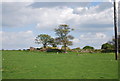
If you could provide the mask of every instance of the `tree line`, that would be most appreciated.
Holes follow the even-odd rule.
[[[108,52],[117,50],[115,48],[115,38],[114,38],[110,41],[109,41],[101,46],[101,49],[103,49],[107,52],[108,50]],[[118,47],[120,53],[120,35],[118,35],[118,45],[119,49]]]
[[[48,45],[51,45],[53,47],[57,47],[57,45],[63,45],[65,51],[66,53],[66,48],[71,45],[73,45],[73,42],[70,40],[73,40],[75,38],[71,35],[69,35],[70,32],[74,30],[75,29],[72,29],[68,26],[70,25],[62,24],[58,26],[59,27],[54,29],[55,33],[57,36],[58,37],[54,38],[47,34],[41,34],[36,37],[35,42],[35,43],[40,44],[42,44],[45,49]]]
[[[45,48],[49,45],[51,45],[53,47],[57,47],[58,45],[62,45],[63,50],[64,48],[65,53],[68,47],[69,46],[73,45],[72,39],[73,41],[74,37],[68,33],[70,33],[70,32],[74,30],[75,29],[70,28],[69,25],[65,24],[62,24],[58,26],[59,27],[54,29],[55,35],[58,37],[54,38],[47,34],[41,34],[36,37],[35,42],[35,43],[40,44],[44,45],[43,46],[43,48]],[[101,49],[105,51],[103,52],[110,52],[115,50],[115,40],[113,37],[112,41],[108,41],[107,43],[102,44]],[[85,47],[82,48],[85,49],[90,49],[94,50],[94,47],[89,46],[85,46]],[[119,36],[119,40],[118,38],[119,44],[119,48],[120,46],[120,34]],[[120,48],[119,49],[120,51]]]

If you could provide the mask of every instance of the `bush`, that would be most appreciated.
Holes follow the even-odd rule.
[[[80,47],[76,47],[78,48],[71,49],[74,50],[80,50]]]
[[[96,53],[100,53],[104,50],[99,49],[95,49],[94,52]]]
[[[39,50],[43,48],[41,48],[36,48],[36,50]]]
[[[114,49],[114,45],[108,44],[110,43],[106,43],[102,45],[101,49],[108,50],[109,50],[112,49],[110,50]]]
[[[57,49],[47,49],[46,52],[60,52],[61,53],[65,51],[58,49]]]
[[[115,50],[108,49],[104,49],[103,51],[102,49],[102,53],[108,53],[115,52]]]
[[[83,47],[83,49],[93,49],[95,48],[90,46],[87,46]]]
[[[68,47],[67,46],[66,49],[68,51],[72,50]],[[61,49],[64,50],[65,48],[64,46],[62,46]]]

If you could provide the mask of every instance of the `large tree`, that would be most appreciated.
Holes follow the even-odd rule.
[[[35,40],[35,43],[39,44],[43,44],[43,47],[46,48],[49,43],[49,42],[51,38],[52,37],[46,34],[41,34],[37,36]]]
[[[72,45],[72,41],[69,40],[71,40],[75,37],[71,36],[73,35],[69,35],[70,32],[74,30],[72,29],[67,25],[65,24],[62,24],[58,26],[59,27],[55,29],[55,32],[58,37],[56,38],[57,42],[59,42],[60,45],[64,45],[63,46],[66,53],[66,48],[68,45]]]

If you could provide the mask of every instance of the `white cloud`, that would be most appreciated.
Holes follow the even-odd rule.
[[[81,39],[106,39],[107,35],[106,37],[106,34],[98,32],[99,33],[88,33],[81,35],[80,36]]]
[[[102,33],[96,33],[96,37],[102,39],[106,38],[106,35]]]
[[[29,30],[30,31],[20,32],[0,32],[0,36],[2,33],[1,41],[2,39],[2,48],[9,49],[13,49],[17,48],[15,49],[24,48],[29,48],[29,47],[34,45],[34,37],[33,32]]]
[[[82,47],[86,45],[92,45],[96,47],[100,46],[101,44],[106,42],[108,41],[110,36],[107,35],[103,33],[104,31],[111,32],[113,29],[112,24],[113,26],[113,8],[109,6],[109,7],[106,8],[106,6],[108,6],[103,3],[105,5],[93,6],[89,8],[87,7],[75,7],[77,8],[65,7],[65,6],[61,8],[61,7],[39,8],[34,8],[30,6],[32,3],[14,3],[10,2],[12,3],[3,3],[3,9],[2,13],[3,21],[2,19],[3,28],[12,27],[19,27],[23,26],[24,27],[27,25],[33,24],[37,26],[35,27],[41,30],[40,31],[48,30],[53,29],[59,25],[60,24],[64,23],[68,24],[76,30],[74,31],[79,31],[77,30],[84,32],[84,31],[95,32],[93,33],[88,33],[80,35],[80,38],[76,38],[72,41],[74,41],[74,46],[77,46]],[[11,48],[11,46],[17,48],[28,47],[31,45],[32,47],[34,43],[34,39],[33,32],[31,31],[27,31],[25,32],[17,32],[19,33],[13,32],[3,32],[3,46],[6,48]],[[74,33],[78,33],[80,32],[76,32]],[[31,40],[33,41],[28,41]],[[8,42],[9,40],[9,44]],[[97,32],[99,33],[96,33]]]
[[[36,0],[1,0],[0,2],[34,2]]]
[[[79,39],[75,38],[71,41],[73,41],[73,43],[79,43],[81,41]]]
[[[98,10],[102,7],[100,6],[94,6],[89,8],[89,9],[86,7],[71,8],[65,7],[61,8],[57,7],[49,8],[33,8],[27,5],[30,5],[26,3],[10,3],[6,4],[6,2],[3,6],[3,28],[4,26],[9,27],[19,27],[24,26],[30,24],[36,24],[36,27],[41,29],[46,29],[51,28],[51,29],[62,23],[65,23],[70,25],[70,26],[82,29],[83,27],[83,30],[86,26],[89,30],[89,27],[95,28],[96,26],[96,29],[98,24],[103,30],[103,27],[109,27],[109,29],[112,25],[110,24],[113,24],[113,8],[110,7],[110,8],[103,10]]]
[[[111,37],[103,33],[99,32],[97,33],[88,33],[80,35],[80,37],[79,38],[75,38],[73,41],[73,45],[78,47],[82,47],[87,46],[87,45],[92,46],[98,49],[100,49],[102,44],[108,42],[108,40],[111,40]]]

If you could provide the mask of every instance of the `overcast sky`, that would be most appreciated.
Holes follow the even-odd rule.
[[[120,36],[120,2],[119,0],[118,9],[118,30]]]
[[[72,48],[78,47],[82,48],[87,45],[95,47],[97,49],[101,48],[101,45],[112,39],[113,34],[114,36],[113,23],[113,4],[110,2],[4,2],[2,5],[2,29],[0,32],[1,35],[2,33],[2,36],[0,40],[2,40],[2,48],[5,49],[18,49],[29,48],[30,46],[35,47],[39,47],[42,45],[37,45],[34,40],[37,35],[40,34],[47,34],[52,36],[53,37],[58,37],[55,35],[54,28],[58,28],[58,25],[63,24],[68,24],[70,27],[76,29],[69,34],[73,35],[75,37],[73,41],[73,46],[69,46]]]

